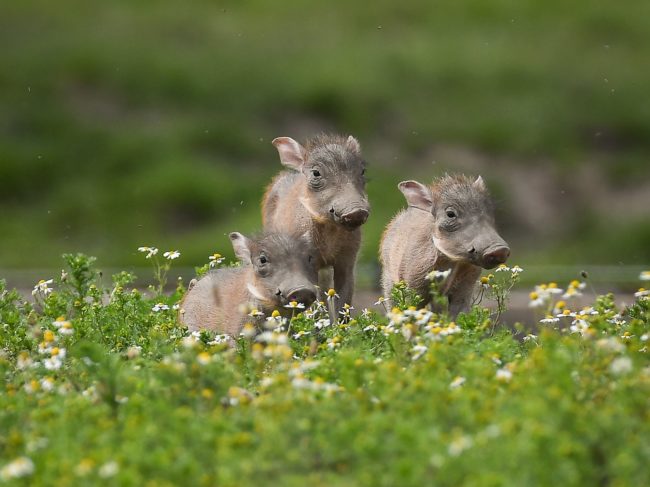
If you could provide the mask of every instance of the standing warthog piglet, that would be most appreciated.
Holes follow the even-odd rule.
[[[256,309],[268,315],[276,308],[281,314],[290,315],[291,312],[283,307],[293,300],[308,306],[317,298],[317,272],[314,266],[312,248],[305,239],[291,237],[287,235],[270,233],[258,237],[248,238],[237,232],[229,234],[236,256],[242,263],[242,267],[223,268],[212,271],[197,281],[192,282],[181,304],[180,319],[190,330],[206,329],[237,336],[246,322],[255,322],[247,314],[251,309]]]
[[[343,303],[351,303],[354,285],[354,270],[361,239],[360,226],[366,222],[370,209],[365,190],[365,165],[358,141],[353,137],[344,137],[321,135],[309,141],[305,147],[289,137],[280,137],[273,140],[273,144],[278,150],[282,164],[290,169],[277,175],[267,189],[263,201],[262,213],[265,228],[274,231],[304,234],[316,249],[316,264],[318,269],[332,268],[334,285]]]
[[[382,284],[384,295],[389,298],[393,285],[402,280],[424,299],[425,304],[430,301],[429,282],[426,277],[430,272],[452,270],[442,285],[441,291],[448,299],[450,313],[454,316],[469,309],[474,288],[482,268],[490,269],[506,261],[510,253],[509,247],[495,229],[493,205],[484,182],[480,176],[475,180],[462,175],[447,175],[426,186],[415,181],[406,181],[399,183],[398,187],[405,197],[409,207],[397,214],[386,228],[381,242],[380,257],[383,265]]]

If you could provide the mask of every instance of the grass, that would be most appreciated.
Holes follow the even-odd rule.
[[[646,180],[650,116],[644,100],[649,82],[648,2],[634,0],[623,3],[564,2],[446,1],[434,4],[375,2],[373,8],[337,1],[320,5],[286,1],[270,5],[261,1],[216,3],[198,0],[180,8],[175,1],[161,0],[145,5],[122,0],[108,3],[69,1],[63,4],[32,0],[0,6],[0,43],[12,47],[1,54],[6,68],[0,76],[0,128],[1,234],[0,267],[53,266],[71,244],[101,258],[108,265],[123,266],[137,262],[137,256],[125,250],[154,241],[166,247],[184,248],[190,262],[200,262],[213,248],[226,245],[223,235],[232,230],[251,231],[260,225],[258,205],[266,181],[280,168],[270,140],[279,135],[306,136],[323,129],[358,135],[370,164],[372,217],[368,223],[363,260],[373,261],[381,228],[403,203],[394,185],[403,178],[434,176],[427,159],[432,144],[448,144],[471,148],[481,154],[505,156],[532,166],[542,157],[572,185],[576,170],[586,163],[621,187]],[[561,249],[580,240],[580,232],[571,226],[553,238]],[[647,241],[631,241],[635,263],[647,263]],[[615,262],[616,246],[612,242],[597,253],[596,260]],[[563,210],[564,219],[579,225],[584,211],[578,207]],[[520,245],[523,263],[531,256],[527,245]],[[538,240],[547,230],[539,228],[534,235]],[[600,228],[597,239],[611,233]],[[515,227],[510,237],[520,238]]]
[[[118,272],[104,289],[93,260],[81,255],[66,255],[66,273],[54,283],[42,283],[31,305],[0,283],[0,368],[5,379],[0,399],[0,476],[10,485],[305,485],[521,485],[648,485],[650,363],[646,352],[650,323],[650,301],[640,293],[634,305],[618,311],[610,294],[596,299],[592,309],[584,309],[558,323],[503,327],[488,310],[478,306],[452,323],[447,316],[411,307],[413,296],[403,286],[395,289],[396,308],[385,315],[357,311],[333,324],[323,321],[319,305],[296,315],[289,323],[270,317],[265,334],[243,334],[230,347],[220,335],[189,332],[178,324],[173,306],[182,297],[182,286],[172,295],[158,294],[160,272],[147,293],[130,288],[131,274]],[[486,291],[504,300],[518,273],[506,269],[486,280]],[[536,288],[543,310],[562,307],[548,285]],[[579,292],[580,282],[569,286]]]

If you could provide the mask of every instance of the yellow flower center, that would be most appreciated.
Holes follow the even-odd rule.
[[[54,333],[50,330],[45,330],[43,337],[45,342],[53,342],[55,338]]]
[[[276,318],[280,316],[280,312],[278,310],[274,310],[271,315],[274,318]]]
[[[529,296],[531,300],[537,300],[539,298],[539,294],[536,292],[534,291],[530,293]]]

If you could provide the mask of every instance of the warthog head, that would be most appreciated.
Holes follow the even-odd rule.
[[[253,277],[247,284],[249,292],[256,298],[264,303],[270,308],[280,308],[293,300],[308,306],[317,298],[317,290],[315,286],[318,280],[318,276],[314,261],[313,251],[307,241],[302,238],[281,234],[271,233],[256,237],[248,238],[237,232],[233,232],[229,236],[236,254],[244,265],[251,265],[253,269]]]
[[[332,221],[349,229],[354,229],[365,223],[369,215],[370,208],[365,190],[365,162],[362,157],[358,141],[353,137],[327,136],[323,135],[310,140],[304,147],[290,137],[280,137],[273,140],[273,144],[277,148],[283,165],[300,172],[305,179],[305,190],[300,201],[314,218],[319,221]]]
[[[484,182],[480,176],[475,179],[460,175],[447,175],[433,182],[429,187],[415,181],[404,181],[398,185],[410,206],[429,212],[433,215],[432,238],[435,246],[451,260],[468,262],[487,269],[491,269],[506,261],[510,254],[508,245],[495,229],[494,207]]]

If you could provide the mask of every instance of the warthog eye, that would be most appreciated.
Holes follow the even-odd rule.
[[[315,169],[312,170],[312,175],[317,178],[322,176],[321,175],[321,174],[319,170]]]
[[[260,265],[261,264],[266,264],[268,261],[266,257],[267,256],[261,255],[259,258]]]
[[[457,216],[456,212],[454,210],[450,209],[449,209],[447,210],[446,211],[446,216],[451,219],[456,218]]]

